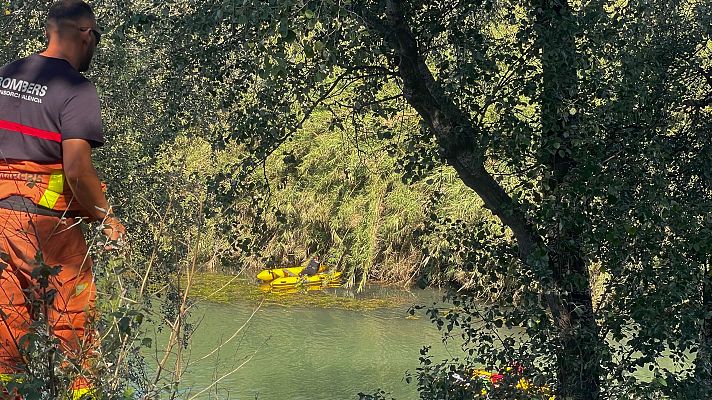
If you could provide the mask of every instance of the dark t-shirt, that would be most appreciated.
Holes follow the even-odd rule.
[[[99,100],[95,86],[72,67],[66,60],[41,56],[35,54],[0,68],[0,162],[8,160],[26,160],[41,163],[58,163],[62,161],[61,141],[67,139],[83,139],[88,141],[92,147],[101,146],[104,142],[101,120]]]
[[[307,275],[312,276],[318,273],[319,272],[320,262],[315,260],[316,259],[312,259],[308,264],[302,271],[300,275]]]

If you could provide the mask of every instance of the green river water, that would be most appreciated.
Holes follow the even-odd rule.
[[[418,399],[415,383],[407,384],[404,379],[407,371],[414,373],[419,364],[420,348],[430,345],[435,361],[462,355],[457,343],[443,344],[438,330],[427,318],[409,319],[407,311],[412,304],[428,305],[441,300],[441,294],[434,290],[415,290],[411,292],[383,287],[376,287],[359,294],[339,289],[327,289],[328,296],[362,298],[365,304],[371,299],[388,299],[389,307],[365,310],[350,310],[315,306],[324,304],[325,292],[300,293],[286,296],[302,296],[291,302],[302,306],[263,304],[257,311],[254,302],[215,303],[201,300],[190,315],[196,329],[184,356],[189,364],[181,382],[181,397],[186,399],[331,400],[357,399],[359,391],[371,394],[380,388],[399,400]],[[635,374],[644,380],[653,379],[645,367]],[[157,351],[166,340],[159,335]]]
[[[439,299],[439,293],[433,290],[408,292],[382,288],[379,293],[368,292],[357,296],[405,296],[402,306],[375,310],[359,311],[325,308],[289,307],[264,304],[236,336],[236,331],[248,320],[255,309],[252,305],[201,302],[193,312],[191,317],[199,324],[188,349],[190,360],[195,363],[189,366],[181,385],[186,390],[187,398],[197,394],[218,379],[222,378],[218,384],[195,398],[282,400],[318,399],[357,399],[359,392],[372,393],[377,389],[384,389],[398,399],[418,398],[415,383],[407,384],[404,380],[406,371],[414,371],[419,365],[419,348],[430,344],[432,354],[445,358],[453,351],[457,352],[457,345],[444,345],[435,326],[423,317],[417,320],[406,319],[408,306],[415,303],[428,304]],[[348,292],[331,290],[334,295],[345,296],[354,295]],[[201,359],[222,343],[219,351],[206,358]]]

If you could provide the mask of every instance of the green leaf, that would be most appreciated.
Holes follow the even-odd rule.
[[[314,57],[315,55],[314,51],[311,45],[307,43],[306,43],[303,48],[304,53],[306,58],[310,59]]]

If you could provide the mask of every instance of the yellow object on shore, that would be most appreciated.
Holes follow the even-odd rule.
[[[256,277],[260,280],[264,282],[269,282],[279,278],[295,277],[299,279],[299,275],[305,267],[299,266],[301,267],[278,268],[260,271]],[[323,272],[327,269],[325,265],[320,265],[318,271],[319,273]]]

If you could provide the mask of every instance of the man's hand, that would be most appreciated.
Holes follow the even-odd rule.
[[[110,207],[102,190],[101,183],[92,162],[91,153],[91,146],[86,140],[80,139],[67,139],[62,142],[63,154],[63,167],[65,178],[73,193],[75,201],[79,203],[92,221],[102,221],[110,216]]]
[[[108,240],[105,249],[110,250],[120,247],[123,243],[125,232],[125,227],[111,212],[111,208],[106,199],[101,187],[101,183],[92,162],[91,155],[91,148],[90,143],[82,139],[67,139],[62,142],[63,154],[63,165],[65,177],[74,195],[75,200],[79,202],[85,210],[91,221],[99,221],[102,225],[102,231]]]
[[[108,217],[101,222],[103,227],[102,231],[108,240],[108,241],[105,247],[106,250],[111,250],[116,249],[122,246],[124,242],[125,234],[125,228],[123,224],[117,218],[113,217]]]

